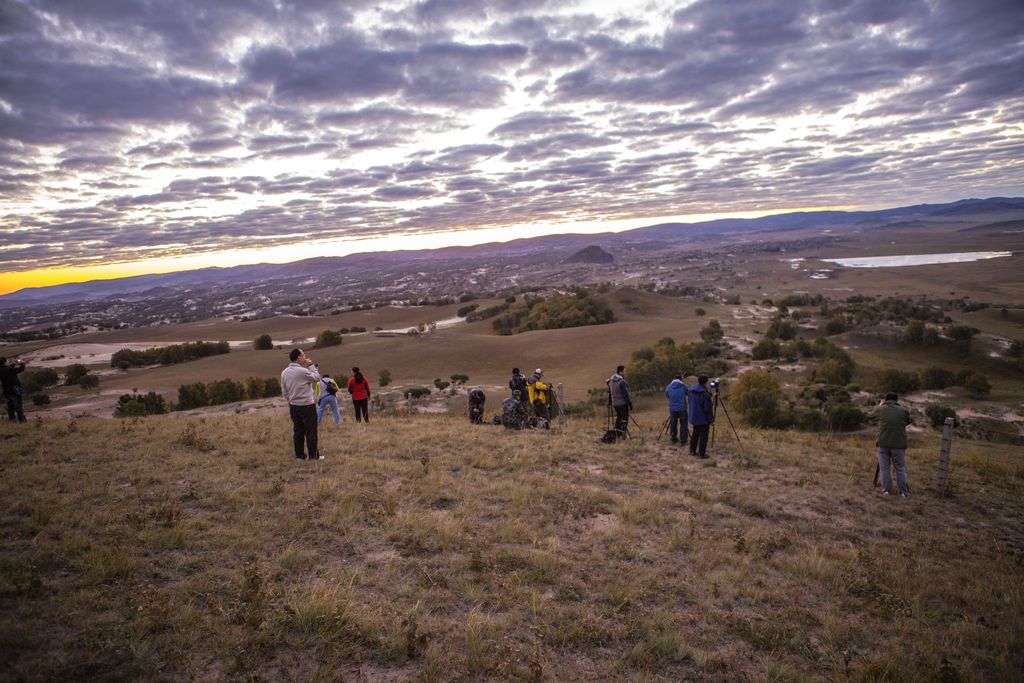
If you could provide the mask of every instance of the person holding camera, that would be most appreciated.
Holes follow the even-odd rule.
[[[698,377],[698,383],[689,388],[688,397],[688,413],[689,421],[692,426],[689,448],[690,455],[704,459],[708,458],[707,451],[707,445],[711,426],[715,420],[713,403],[711,395],[707,388],[709,378],[707,374],[701,373]]]
[[[296,459],[325,459],[318,451],[318,437],[317,412],[314,391],[317,384],[321,379],[317,365],[298,348],[293,348],[289,355],[290,363],[281,374],[282,393],[288,402],[290,416],[293,423],[293,439]],[[309,455],[303,452],[304,442]]]
[[[25,370],[26,364],[17,359],[8,366],[6,357],[0,357],[0,383],[6,404],[8,417],[10,421],[26,422],[23,406],[23,392],[21,383],[18,375]]]
[[[891,469],[895,469],[897,484],[901,497],[909,498],[909,490],[905,468],[905,457],[907,445],[906,427],[913,422],[909,411],[898,403],[898,395],[890,391],[877,409],[878,425],[878,436],[876,442],[876,454],[882,481],[882,495],[890,495],[892,491]]]
[[[616,415],[615,426],[616,431],[622,433],[628,432],[629,415],[632,405],[628,382],[624,378],[625,366],[618,365],[615,373],[606,381],[609,393],[609,399]]]
[[[337,401],[337,395],[339,388],[335,381],[326,371],[322,376],[319,389],[319,396],[317,404],[317,421],[318,425],[322,421],[322,417],[328,408],[332,410],[335,424],[339,425],[341,421],[341,416]]]

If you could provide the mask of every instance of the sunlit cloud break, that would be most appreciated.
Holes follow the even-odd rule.
[[[1024,32],[1024,4],[1007,1],[829,2],[824,0],[664,3],[427,0],[423,2],[151,2],[85,3],[27,0],[0,4],[0,231],[0,283],[7,292],[31,273],[57,281],[90,273],[165,272],[170,269],[334,255],[368,250],[470,244],[555,232],[613,231],[698,214],[758,215],[811,206],[868,208],[1022,193],[1024,186]]]

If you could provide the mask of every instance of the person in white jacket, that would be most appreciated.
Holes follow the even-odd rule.
[[[293,436],[295,455],[296,459],[323,459],[318,450],[317,412],[314,389],[321,378],[316,365],[312,360],[306,357],[302,349],[295,348],[289,353],[290,363],[281,374],[281,385],[283,394],[288,402],[290,415],[293,425]]]

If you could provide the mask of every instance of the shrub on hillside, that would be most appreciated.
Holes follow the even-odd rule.
[[[813,376],[814,381],[837,386],[844,386],[849,383],[852,378],[852,369],[850,365],[837,358],[827,358],[813,370]]]
[[[81,377],[78,382],[79,386],[83,389],[93,389],[99,386],[99,377],[90,373]]]
[[[721,325],[717,319],[711,319],[699,332],[702,340],[707,343],[712,344],[719,342],[724,337],[724,332]]]
[[[449,387],[451,383],[449,381],[441,380],[440,378],[436,378],[433,383],[436,388],[437,388],[439,392],[444,390]]]
[[[978,373],[970,373],[962,384],[963,388],[967,391],[970,396],[974,398],[981,398],[991,393],[991,385],[987,377]]]
[[[459,385],[467,383],[469,379],[468,375],[461,373],[455,373],[450,376],[451,382],[456,385]]]
[[[903,341],[908,344],[920,344],[923,342],[925,326],[921,321],[915,320],[911,320],[907,325],[903,334]]]
[[[867,421],[867,415],[857,407],[848,402],[837,402],[829,405],[826,412],[827,422],[830,429],[836,431],[853,431],[860,428]]]
[[[137,393],[127,394],[120,396],[114,411],[114,417],[135,417],[159,414],[163,414],[167,412],[166,402],[161,394],[151,391],[144,395]]]
[[[895,392],[900,395],[916,391],[919,387],[919,383],[918,376],[913,372],[901,370],[893,368],[887,368],[878,373],[877,381],[878,387],[881,392]]]
[[[465,318],[479,307],[479,305],[474,303],[463,307],[459,308],[457,312],[457,316]]]
[[[772,321],[765,333],[765,337],[772,339],[778,339],[784,341],[794,339],[797,333],[797,326],[793,321],[787,320],[777,316]]]
[[[186,410],[205,406],[209,405],[209,398],[205,384],[201,382],[178,386],[178,395],[177,410]]]
[[[253,345],[254,350],[272,350],[274,345],[270,334],[261,334],[254,340]]]
[[[957,353],[965,357],[970,351],[972,338],[980,332],[978,328],[962,325],[949,325],[944,330],[944,334],[953,341],[953,346]]]
[[[429,388],[420,386],[406,388],[403,392],[403,395],[407,398],[417,399],[428,396],[432,393]]]
[[[272,377],[264,379],[264,393],[263,398],[268,398],[280,396],[282,392],[280,381],[278,377]]]
[[[834,315],[828,321],[825,328],[827,334],[830,335],[841,334],[847,330],[847,323],[844,317],[840,315]]]
[[[391,384],[392,378],[390,371],[386,369],[381,369],[378,374],[378,387],[385,387]]]
[[[782,391],[778,380],[765,370],[752,370],[742,374],[736,382],[730,394],[730,402],[737,412],[749,425],[757,427],[779,427],[783,413],[781,407]]]
[[[250,399],[255,399],[262,398],[264,395],[266,384],[264,379],[250,375],[244,382],[244,390],[245,398]]]
[[[920,372],[920,388],[928,390],[940,390],[955,385],[957,378],[955,372],[939,366],[928,366]]]
[[[42,390],[56,385],[59,380],[59,375],[53,368],[44,368],[36,370],[27,370],[19,374],[20,381],[25,395],[30,395],[38,392]]]
[[[50,395],[44,394],[37,394],[32,397],[32,401],[34,405],[39,406],[47,405],[51,403]]]
[[[950,417],[954,418],[954,425],[957,421],[956,411],[952,408],[946,405],[940,404],[930,404],[925,408],[925,413],[931,425],[936,428],[940,428],[944,426],[945,420]]]
[[[71,385],[78,384],[81,379],[89,374],[89,369],[83,364],[76,363],[69,366],[65,369],[65,385]]]
[[[315,340],[314,348],[323,348],[337,346],[342,344],[342,336],[340,332],[334,330],[326,329],[318,334]]]
[[[779,358],[780,353],[780,346],[774,339],[763,338],[754,346],[751,353],[754,360],[762,360]]]

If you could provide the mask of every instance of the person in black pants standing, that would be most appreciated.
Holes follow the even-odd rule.
[[[369,423],[368,408],[368,404],[371,392],[369,383],[358,367],[352,367],[353,376],[349,379],[348,386],[348,391],[352,395],[352,399],[356,423],[363,421]]]
[[[689,450],[691,455],[707,459],[707,444],[711,425],[714,421],[714,409],[711,395],[707,388],[709,376],[701,373],[698,377],[698,384],[691,387],[688,394],[688,413],[689,421],[693,428],[690,440]]]
[[[290,363],[281,374],[281,385],[283,394],[289,404],[290,417],[293,423],[293,435],[295,455],[296,459],[324,459],[318,449],[317,415],[314,388],[321,379],[317,366],[311,359],[307,358],[301,349],[295,348],[289,353]],[[305,443],[308,455],[302,450]]]
[[[6,358],[0,356],[0,383],[6,403],[7,412],[10,421],[26,422],[23,405],[22,387],[18,375],[25,370],[25,362],[15,362],[9,365],[6,362]]]

